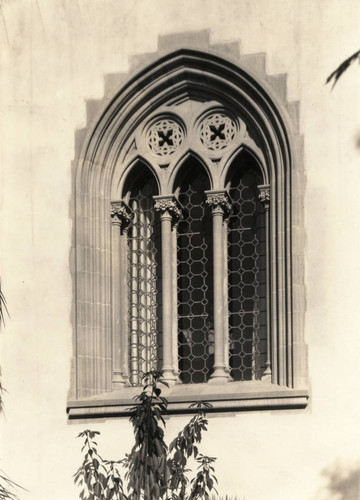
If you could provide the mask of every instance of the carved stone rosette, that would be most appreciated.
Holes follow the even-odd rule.
[[[111,208],[111,220],[113,225],[119,225],[123,229],[127,229],[132,221],[133,215],[131,210],[126,203],[121,200],[117,200],[119,201],[114,201],[110,202]]]
[[[224,217],[228,217],[230,213],[232,204],[231,205],[231,200],[229,194],[225,191],[207,191],[206,194],[207,196],[206,203],[211,209],[213,215],[218,213],[223,215]]]
[[[234,120],[233,120],[223,112],[215,112],[205,118],[200,127],[199,135],[201,143],[208,149],[211,150],[216,151],[224,149],[232,143],[234,139],[236,131],[236,125]]]
[[[258,197],[259,199],[263,204],[265,211],[269,210],[270,206],[270,186],[268,185],[259,185],[258,187],[259,193]]]
[[[182,126],[175,120],[167,118],[163,118],[155,122],[150,128],[147,134],[147,143],[149,150],[158,156],[165,157],[174,154],[176,150],[180,147],[183,142],[185,134]]]

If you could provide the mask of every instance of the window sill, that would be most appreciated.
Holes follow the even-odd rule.
[[[212,404],[212,408],[207,412],[246,411],[280,409],[301,409],[307,407],[309,395],[306,389],[292,389],[258,381],[251,382],[232,382],[220,385],[206,384],[183,385],[179,384],[169,388],[163,388],[162,393],[168,400],[168,414],[193,413],[194,409],[189,408],[189,405],[197,401],[206,401]],[[117,417],[129,415],[129,408],[134,405],[133,397],[140,393],[141,387],[130,387],[93,397],[68,401],[67,411],[70,419]]]

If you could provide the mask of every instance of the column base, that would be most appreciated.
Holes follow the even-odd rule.
[[[272,375],[270,367],[267,367],[263,374],[261,378],[261,381],[267,383],[271,383],[272,381]]]
[[[127,376],[125,376],[120,372],[116,372],[118,373],[114,373],[112,381],[112,391],[115,391],[131,385]]]
[[[166,368],[162,370],[162,379],[170,386],[172,386],[176,384],[177,383],[178,377],[175,375],[173,370],[171,369],[166,369]]]
[[[214,367],[214,371],[210,377],[208,384],[223,384],[229,382],[231,379],[229,374],[226,370],[225,367]]]
[[[180,378],[180,373],[176,370],[174,370],[173,373],[175,378],[175,382],[177,385],[182,384],[182,382]]]

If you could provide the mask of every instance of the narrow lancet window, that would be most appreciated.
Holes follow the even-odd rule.
[[[179,222],[177,251],[178,265],[178,347],[180,380],[184,383],[203,383],[209,379],[214,362],[214,336],[212,266],[212,226],[208,208],[205,202],[205,192],[209,187],[209,181],[203,170],[195,161],[188,165],[187,173],[181,184],[179,198],[183,212],[183,219]]]
[[[262,178],[258,170],[251,163],[239,164],[231,180],[230,187],[230,197],[232,201],[232,209],[228,224],[228,268],[229,358],[232,379],[237,381],[252,380],[260,380],[265,369],[267,349],[266,308],[266,238],[264,208],[258,198],[258,185],[262,184]]]
[[[161,279],[159,275],[161,271],[160,260],[160,229],[157,215],[154,209],[153,195],[157,194],[155,180],[150,176],[145,174],[135,183],[130,195],[129,206],[133,214],[132,224],[129,229],[128,248],[128,278],[129,310],[128,316],[129,320],[129,338],[130,380],[133,385],[140,385],[142,375],[149,370],[158,369],[161,353],[160,340],[161,324]]]

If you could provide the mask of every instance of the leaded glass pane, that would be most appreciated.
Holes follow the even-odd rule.
[[[260,379],[265,367],[267,343],[266,338],[266,262],[265,219],[263,208],[258,198],[258,191],[257,186],[262,183],[260,174],[253,168],[237,171],[231,183],[230,196],[232,200],[232,210],[228,225],[228,259],[229,313],[229,358],[232,378],[237,381],[246,380]]]
[[[133,385],[140,385],[142,375],[149,370],[158,369],[161,352],[161,341],[159,333],[161,329],[161,280],[159,276],[161,272],[160,259],[160,227],[157,214],[154,209],[153,195],[157,194],[155,182],[153,178],[145,175],[136,185],[131,192],[129,204],[133,212],[133,222],[129,230],[128,243],[129,247],[128,256],[129,260],[128,273],[129,315],[130,376],[130,380]]]
[[[196,165],[191,165],[191,172],[183,182],[179,196],[179,200],[183,208],[184,219],[179,223],[177,252],[178,262],[178,347],[180,378],[183,383],[202,383],[208,380],[213,366],[214,350],[213,317],[212,252],[212,226],[205,200],[204,190],[209,189],[207,175]]]

